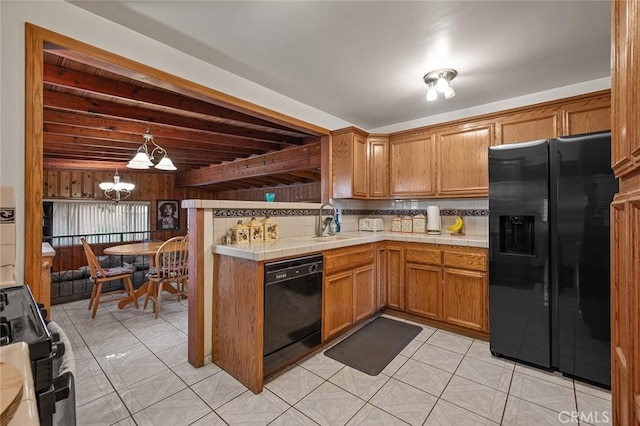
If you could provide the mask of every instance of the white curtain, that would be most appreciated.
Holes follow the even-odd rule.
[[[118,203],[95,201],[53,201],[53,209],[52,220],[54,237],[71,235],[78,236],[88,236],[87,241],[91,243],[140,239],[145,238],[140,234],[150,231],[150,207],[148,202],[122,202]],[[54,238],[53,242],[62,245],[80,244],[79,237],[74,239],[70,238]],[[109,234],[116,233],[116,235],[97,237],[94,234]],[[123,235],[118,233],[128,233]]]

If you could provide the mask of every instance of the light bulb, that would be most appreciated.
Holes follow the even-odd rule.
[[[437,91],[435,87],[431,84],[430,84],[428,89],[426,97],[427,101],[433,101],[437,100]]]
[[[446,99],[449,99],[455,96],[455,92],[453,88],[449,85],[444,91],[444,95]]]
[[[438,78],[436,85],[437,90],[442,93],[449,87],[450,87],[448,80],[447,80],[443,77],[439,77],[441,78]]]

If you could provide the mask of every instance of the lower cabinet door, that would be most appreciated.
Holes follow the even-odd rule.
[[[443,275],[443,319],[447,322],[475,330],[488,331],[487,306],[487,276],[486,272],[481,272],[448,268],[445,267]]]
[[[353,323],[352,317],[353,303],[353,275],[351,270],[345,272],[332,275],[325,277],[323,292],[323,316],[322,335],[324,341],[347,328]]]
[[[442,310],[441,289],[442,281],[441,266],[436,266],[408,263],[406,265],[405,288],[404,311],[425,317],[438,320],[442,318]]]
[[[376,309],[376,288],[375,273],[374,265],[372,264],[358,268],[353,271],[353,323],[372,315]]]
[[[387,287],[388,255],[386,247],[382,246],[376,247],[376,310],[383,309],[387,303]]]
[[[404,258],[403,254],[404,250],[402,247],[392,246],[387,246],[386,250],[387,272],[387,306],[394,309],[400,310],[404,310]]]

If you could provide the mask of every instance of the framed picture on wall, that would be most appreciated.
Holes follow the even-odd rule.
[[[162,230],[177,229],[180,227],[179,214],[179,202],[175,200],[157,200],[157,215],[156,230]]]

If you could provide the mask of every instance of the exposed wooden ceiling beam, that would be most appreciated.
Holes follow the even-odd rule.
[[[119,118],[111,118],[107,120],[103,117],[72,111],[53,110],[45,108],[44,113],[44,125],[46,130],[49,124],[65,124],[75,126],[79,128],[90,128],[121,133],[129,133],[142,144],[143,140],[142,135],[146,130],[149,123]],[[262,152],[281,149],[282,143],[269,141],[260,141],[232,136],[220,135],[205,131],[166,125],[162,123],[152,123],[150,132],[156,137],[208,143],[233,147],[245,148]]]
[[[98,58],[48,43],[44,47],[44,51],[53,55],[97,69],[102,73],[111,73],[177,93],[186,97],[197,99],[239,112],[262,118],[317,137],[328,135],[328,130],[302,121],[296,120],[276,112],[228,95],[213,89],[206,88],[198,84],[174,77],[169,79],[166,73],[149,67],[147,75]],[[177,80],[181,80],[181,84],[176,84]]]
[[[219,165],[193,170],[180,174],[176,181],[176,186],[200,186],[250,177],[263,176],[320,167],[320,143],[316,143],[253,157]]]
[[[298,145],[302,143],[300,138],[277,134],[260,130],[239,127],[175,114],[175,111],[169,112],[162,111],[159,107],[141,103],[135,104],[121,102],[115,98],[111,101],[100,99],[78,96],[49,90],[45,90],[43,103],[45,108],[73,111],[80,111],[97,116],[102,116],[106,118],[121,118],[139,121],[145,123],[153,124],[154,122],[165,123],[170,125],[207,131],[223,135]]]
[[[60,144],[75,144],[79,147],[100,147],[118,150],[129,150],[133,156],[142,143],[133,135],[116,133],[107,131],[88,129],[78,129],[72,126],[56,125],[44,125],[44,148],[54,147]],[[229,156],[229,161],[239,157],[263,153],[263,151],[245,148],[178,140],[157,138],[156,143],[169,152],[188,150],[189,155],[201,155],[205,156],[219,154]],[[103,134],[109,137],[99,137]]]
[[[140,86],[68,69],[51,64],[44,63],[44,81],[53,85],[118,97],[124,99],[130,99],[169,108],[176,111],[183,110],[223,120],[253,126],[257,129],[262,129],[301,138],[310,135],[292,131],[290,128],[284,126],[196,99],[189,98],[173,93],[161,90],[146,88]]]

